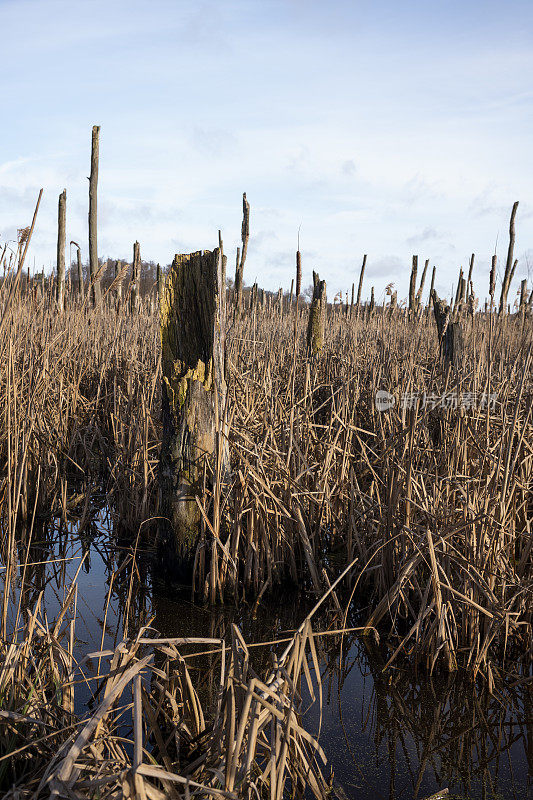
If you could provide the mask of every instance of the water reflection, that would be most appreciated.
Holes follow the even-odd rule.
[[[450,797],[531,800],[533,796],[533,681],[510,681],[491,697],[456,675],[440,681],[399,669],[382,672],[387,655],[368,640],[348,634],[340,650],[340,636],[325,636],[318,641],[324,700],[321,721],[317,703],[311,705],[305,717],[311,732],[321,729],[320,739],[335,775],[335,796],[363,800],[424,798],[444,787],[450,787]],[[42,591],[49,620],[55,616],[76,573],[78,585],[75,657],[81,659],[88,651],[113,646],[129,631],[148,621],[164,636],[226,636],[232,623],[239,625],[248,643],[282,638],[299,624],[309,608],[304,600],[292,596],[274,606],[261,604],[254,614],[251,607],[216,609],[197,607],[186,599],[177,599],[158,586],[157,575],[152,574],[150,555],[139,536],[134,542],[123,538],[103,497],[92,494],[90,505],[81,503],[78,516],[33,528],[31,539],[27,531],[21,531],[18,543],[18,562],[29,564],[20,573],[10,601],[10,614],[14,620],[19,599],[22,607],[33,607]],[[216,656],[198,660],[191,666],[200,682],[200,692],[210,697],[218,681]],[[272,665],[270,647],[253,648],[253,664],[259,674]],[[78,701],[82,705],[90,699],[81,689]],[[336,624],[323,617],[320,628]]]

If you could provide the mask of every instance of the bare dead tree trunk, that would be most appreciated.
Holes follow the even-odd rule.
[[[470,289],[472,282],[472,276],[474,264],[475,256],[475,254],[471,254],[471,258],[470,259],[468,276],[467,281],[467,291],[470,291]]]
[[[325,329],[326,307],[327,302],[326,293],[326,281],[320,281],[319,275],[313,271],[313,295],[309,313],[307,335],[307,345],[308,355],[313,356],[317,354],[323,347],[325,338]]]
[[[242,309],[243,283],[243,275],[240,254],[240,247],[237,246],[235,279],[234,283],[235,301],[235,307],[237,314],[241,313]]]
[[[66,189],[59,195],[58,208],[58,227],[57,250],[57,271],[56,300],[60,311],[64,311],[65,307],[65,259],[66,237]]]
[[[416,316],[416,283],[417,277],[418,259],[418,255],[413,255],[412,260],[412,267],[410,279],[409,294],[409,313],[410,317]]]
[[[132,314],[137,313],[139,309],[140,283],[140,271],[141,267],[140,246],[138,241],[135,241],[133,248],[132,275],[131,282],[131,293],[130,298],[131,304],[130,309]]]
[[[222,284],[222,288],[224,296],[224,302],[226,302],[227,290],[226,286],[227,264],[227,257],[224,253],[222,234],[219,228],[218,234],[219,244],[219,248],[221,256],[222,270],[222,278],[221,276]]]
[[[451,366],[459,367],[461,363],[463,351],[463,335],[460,322],[451,322],[451,310],[445,299],[440,300],[435,290],[433,290],[432,298],[433,302],[433,307],[439,342],[440,352],[446,367]]]
[[[190,570],[200,530],[201,513],[195,498],[202,496],[206,465],[209,483],[212,475],[226,477],[229,465],[224,416],[226,394],[225,371],[225,293],[222,281],[222,257],[218,249],[176,256],[166,281],[161,302],[162,386],[162,417],[163,429],[160,464],[161,513],[169,522],[163,533],[163,555],[175,555],[180,566]]]
[[[491,314],[494,306],[494,301],[496,282],[496,277],[497,257],[495,253],[492,257],[491,268],[489,283],[490,307]]]
[[[521,282],[520,298],[519,307],[519,316],[522,320],[525,318],[527,309],[528,302],[527,297],[527,279],[523,279]]]
[[[371,290],[371,297],[369,307],[369,318],[373,315],[375,308],[375,301],[374,288],[372,285]]]
[[[121,305],[123,293],[123,277],[119,277],[122,271],[123,266],[121,261],[117,260],[115,263],[115,280],[117,281],[116,288],[116,296],[117,306]]]
[[[71,240],[70,245],[74,245],[76,247],[77,261],[78,292],[83,300],[85,294],[84,289],[84,283],[82,263],[80,246],[75,242]]]
[[[163,294],[164,277],[159,262],[156,267],[157,289],[157,295],[160,301]]]
[[[360,306],[363,281],[367,258],[366,253],[363,257],[362,267],[361,268],[359,281],[358,288],[356,308],[357,315],[359,312]]]
[[[239,315],[242,311],[243,291],[243,274],[246,257],[250,231],[250,206],[246,197],[246,193],[243,193],[243,219],[241,229],[242,251],[237,247],[237,253],[235,279],[235,303],[236,311]]]
[[[517,261],[513,261],[515,238],[515,219],[519,203],[517,200],[513,206],[510,219],[509,230],[509,242],[507,258],[500,299],[499,314],[505,315],[507,307],[507,299],[509,288],[513,278],[516,267]]]
[[[92,296],[94,305],[99,305],[101,298],[101,292],[100,281],[98,275],[99,270],[97,236],[97,194],[99,159],[99,126],[93,126],[92,133],[91,167],[89,189],[89,266],[92,291]]]
[[[425,262],[421,279],[419,288],[416,297],[416,312],[418,313],[420,309],[421,305],[421,300],[425,283],[426,276],[429,263],[429,258]]]
[[[457,319],[461,316],[466,298],[466,285],[464,276],[462,268],[460,268],[454,304],[452,313],[453,313]]]
[[[434,265],[432,272],[432,277],[431,281],[429,299],[428,304],[431,304],[431,299],[432,301],[434,287],[435,283],[436,273],[436,268]]]

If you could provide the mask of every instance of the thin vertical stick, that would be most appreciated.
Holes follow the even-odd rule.
[[[100,281],[97,275],[99,270],[98,257],[97,234],[97,195],[99,160],[99,126],[93,126],[92,131],[91,168],[89,190],[89,267],[93,301],[94,305],[98,305],[101,300],[101,292]]]
[[[499,311],[499,315],[505,315],[507,307],[507,298],[510,285],[513,277],[517,262],[515,261],[513,266],[513,259],[515,239],[515,219],[519,203],[517,200],[513,206],[510,219],[509,228],[509,242],[507,258],[501,293]]]
[[[58,227],[57,250],[57,275],[56,298],[59,310],[64,312],[65,304],[65,258],[66,236],[66,189],[59,195],[58,208]]]
[[[358,288],[356,308],[358,314],[360,306],[362,287],[367,258],[366,253],[363,258],[363,261],[361,269]]]

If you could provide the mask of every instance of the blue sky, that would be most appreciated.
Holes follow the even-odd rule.
[[[143,258],[168,264],[174,253],[213,247],[220,227],[229,257],[239,242],[243,190],[251,203],[251,237],[244,279],[273,289],[290,286],[299,225],[305,286],[314,267],[327,280],[329,297],[357,280],[363,253],[368,253],[367,295],[373,283],[379,298],[390,281],[406,297],[412,253],[437,265],[437,288],[449,293],[459,269],[476,252],[475,286],[480,297],[486,296],[490,257],[496,245],[500,261],[505,261],[509,212],[514,200],[519,200],[516,254],[520,259],[514,283],[533,272],[533,84],[533,5],[529,2],[447,2],[307,0],[149,0],[0,0],[1,61],[0,78],[0,244],[30,221],[39,187],[45,191],[29,262],[54,267],[58,194],[67,188],[67,237],[80,242],[87,257],[87,204],[91,125],[101,124],[99,203],[99,255],[131,259],[132,242],[139,239]]]

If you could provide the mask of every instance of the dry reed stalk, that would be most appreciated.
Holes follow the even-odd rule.
[[[207,473],[200,502],[205,534],[195,553],[195,585],[212,598],[254,596],[288,582],[307,588],[326,563],[331,583],[343,566],[351,565],[342,584],[352,586],[357,578],[360,599],[371,597],[377,612],[374,620],[399,652],[428,669],[451,666],[446,651],[456,654],[458,665],[488,677],[498,675],[498,664],[530,659],[533,579],[530,496],[533,466],[530,448],[533,426],[529,409],[531,329],[502,316],[478,314],[465,332],[462,373],[444,372],[437,358],[438,341],[433,321],[424,315],[413,322],[402,315],[329,319],[328,344],[315,358],[312,373],[306,365],[306,320],[299,314],[282,318],[259,306],[253,318],[245,316],[228,326],[228,440],[234,479],[227,487]],[[1,438],[2,562],[14,576],[17,533],[23,519],[67,510],[75,495],[70,480],[104,483],[112,510],[123,527],[134,531],[157,513],[157,465],[161,434],[158,391],[160,368],[157,322],[142,309],[130,318],[125,308],[69,306],[59,321],[49,291],[39,300],[34,293],[17,295],[17,303],[10,302],[12,287],[7,283],[0,288],[4,319],[0,332]],[[397,402],[386,414],[375,409],[375,393],[386,386]],[[415,418],[409,415],[412,397],[427,398]],[[299,507],[308,541],[295,524],[295,507]],[[431,579],[430,529],[438,582]],[[213,469],[216,476],[221,465],[217,456]]]

